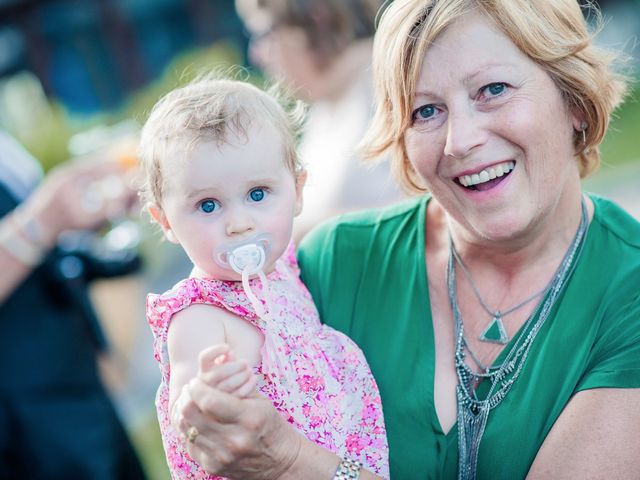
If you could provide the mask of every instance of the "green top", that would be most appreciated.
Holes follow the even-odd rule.
[[[300,247],[299,256],[303,279],[313,296],[323,321],[351,336],[364,352],[380,389],[390,449],[391,479],[452,479],[456,477],[458,446],[456,425],[445,435],[439,423],[434,407],[434,343],[425,260],[425,212],[429,198],[425,197],[380,210],[345,215],[322,225],[307,236]],[[491,412],[479,452],[478,479],[524,479],[548,432],[572,395],[581,390],[596,388],[640,388],[640,224],[616,205],[604,199],[593,196],[595,211],[576,270],[536,339],[520,376],[503,402]],[[485,391],[489,383],[480,384],[479,396]],[[508,345],[496,362],[509,350]]]

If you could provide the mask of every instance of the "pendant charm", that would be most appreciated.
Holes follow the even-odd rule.
[[[502,316],[500,312],[497,312],[493,318],[493,319],[481,334],[478,339],[485,342],[496,343],[500,344],[505,345],[509,342],[509,338],[506,332],[504,325],[502,321]]]

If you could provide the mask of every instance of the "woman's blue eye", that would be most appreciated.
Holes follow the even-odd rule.
[[[420,118],[421,119],[428,119],[433,116],[436,112],[435,106],[431,105],[426,105],[417,109],[416,114],[416,116]]]
[[[266,194],[265,190],[262,188],[258,188],[251,190],[249,194],[250,199],[255,202],[259,202],[263,200]]]
[[[502,94],[505,90],[506,88],[506,84],[502,83],[494,83],[485,87],[485,89],[490,95],[495,96]]]
[[[201,202],[200,203],[199,207],[202,212],[207,213],[211,213],[217,208],[216,203],[215,201],[211,200],[205,200]]]

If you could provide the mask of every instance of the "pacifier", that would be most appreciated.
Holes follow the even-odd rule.
[[[263,248],[256,244],[247,244],[234,249],[228,257],[229,263],[233,270],[241,274],[245,269],[249,269],[253,273],[258,270],[261,270],[265,262],[265,252]]]
[[[271,240],[269,234],[258,234],[238,242],[229,242],[221,245],[214,251],[214,261],[224,268],[229,268],[239,274],[247,274],[251,275],[262,271],[266,261],[270,248]]]
[[[269,291],[269,285],[263,270],[267,256],[270,250],[271,238],[269,234],[264,233],[249,237],[241,241],[231,242],[220,245],[214,252],[214,260],[224,268],[229,268],[241,275],[243,288],[248,298],[252,304],[258,316],[264,319],[270,318],[273,307]],[[249,282],[249,275],[257,275],[263,285],[265,300],[268,308],[266,309],[251,289]]]

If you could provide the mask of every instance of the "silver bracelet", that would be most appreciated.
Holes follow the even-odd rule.
[[[349,458],[345,458],[341,460],[332,480],[358,480],[360,475],[360,471],[363,465],[359,462]]]

